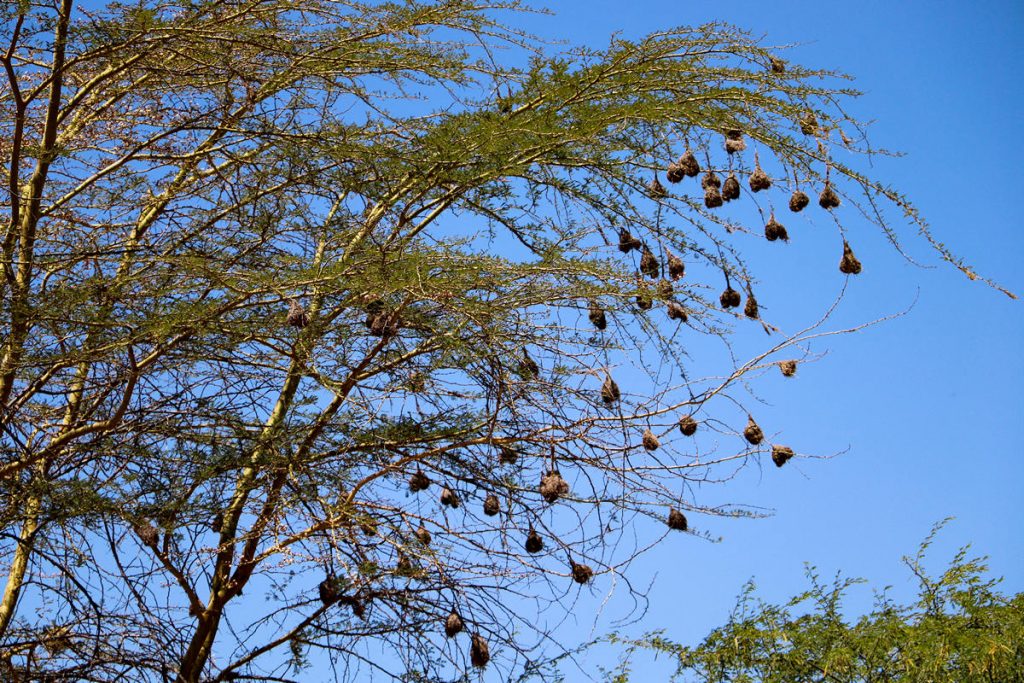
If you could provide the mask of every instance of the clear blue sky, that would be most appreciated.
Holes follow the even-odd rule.
[[[776,516],[760,521],[700,520],[701,526],[723,536],[723,543],[710,544],[691,538],[673,539],[632,567],[636,584],[655,577],[648,614],[627,632],[666,627],[676,639],[691,643],[725,620],[743,581],[754,576],[764,598],[780,600],[804,588],[803,562],[813,562],[827,576],[839,570],[892,588],[892,595],[908,599],[914,589],[898,558],[914,551],[933,523],[946,516],[956,517],[934,548],[934,567],[939,568],[955,548],[970,541],[977,553],[989,555],[993,573],[1005,577],[1004,591],[1024,591],[1024,398],[1024,304],[970,281],[932,256],[925,244],[910,241],[910,253],[934,269],[909,265],[867,226],[848,218],[865,271],[852,282],[841,316],[845,322],[865,321],[915,305],[906,316],[856,335],[834,339],[814,350],[830,352],[822,361],[801,368],[794,380],[767,380],[762,393],[771,403],[760,415],[784,427],[785,439],[800,451],[824,454],[850,449],[831,461],[798,461],[783,469],[751,473],[708,496],[774,508]],[[1024,222],[1018,200],[1024,181],[1024,98],[1018,81],[1024,66],[1021,44],[1024,4],[1014,1],[976,3],[935,1],[828,3],[798,0],[697,3],[677,0],[564,0],[552,6],[558,16],[531,20],[530,27],[545,36],[601,47],[616,30],[629,38],[672,26],[724,20],[763,35],[773,44],[800,43],[786,53],[793,62],[847,71],[865,93],[854,109],[858,116],[875,121],[870,134],[875,145],[906,153],[903,158],[875,162],[877,176],[910,196],[938,236],[978,270],[1024,297]],[[814,298],[815,271],[807,266],[807,250],[822,248],[810,239],[794,240],[776,273],[796,272],[788,281],[774,280],[777,295]],[[625,606],[613,600],[597,624],[582,616],[565,633],[566,642],[604,633]]]

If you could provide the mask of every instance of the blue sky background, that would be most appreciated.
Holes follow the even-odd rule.
[[[816,564],[823,575],[861,576],[900,599],[912,599],[916,587],[899,558],[914,551],[934,523],[949,515],[956,518],[932,548],[933,568],[940,570],[956,548],[970,542],[977,554],[989,555],[992,574],[1005,577],[1005,592],[1024,591],[1024,506],[1020,500],[1024,481],[1024,402],[1019,391],[1024,375],[1024,304],[969,280],[937,259],[923,241],[908,240],[908,251],[929,269],[909,264],[867,225],[845,216],[865,272],[852,282],[838,320],[844,323],[863,322],[913,307],[905,316],[851,336],[831,338],[813,349],[827,354],[821,361],[801,367],[795,379],[769,378],[758,385],[769,404],[759,414],[759,422],[784,425],[785,442],[806,453],[844,453],[833,459],[795,461],[780,470],[747,471],[738,479],[701,495],[775,509],[775,516],[762,520],[698,520],[701,527],[724,537],[720,544],[675,536],[632,566],[636,585],[652,580],[650,609],[640,622],[622,628],[625,634],[664,627],[675,640],[695,642],[726,619],[745,580],[754,576],[763,598],[781,601],[805,588],[804,561]],[[1024,66],[1021,45],[1024,5],[1013,1],[977,3],[936,1],[831,3],[797,1],[693,3],[676,0],[566,0],[552,6],[557,16],[531,18],[529,27],[546,37],[603,48],[613,31],[631,39],[667,27],[722,20],[743,27],[777,45],[796,44],[785,53],[792,62],[850,72],[864,93],[852,113],[875,122],[869,133],[874,145],[906,153],[901,159],[876,159],[873,173],[911,197],[938,237],[981,273],[1024,296],[1024,222],[1018,202],[1024,182],[1024,100],[1018,80]],[[753,260],[772,294],[796,302],[829,301],[837,290],[835,236],[807,230],[769,265]],[[606,633],[630,605],[612,598],[596,623],[586,612],[563,628],[565,644]],[[665,668],[663,664],[634,667],[636,681]],[[609,585],[594,588],[595,607]],[[862,608],[871,608],[871,592],[864,589]]]

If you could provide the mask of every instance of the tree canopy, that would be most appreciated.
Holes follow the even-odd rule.
[[[720,24],[672,29],[637,40],[613,39],[605,49],[555,49],[516,29],[517,0],[140,0],[131,3],[22,0],[1,6],[0,156],[4,160],[0,364],[0,572],[0,664],[9,680],[165,681],[300,680],[310,660],[336,677],[448,678],[494,662],[509,671],[545,641],[536,614],[566,608],[568,592],[615,577],[628,586],[629,551],[614,540],[637,526],[698,535],[702,516],[757,513],[703,503],[694,485],[724,482],[743,465],[810,456],[779,441],[780,425],[758,425],[747,383],[767,371],[795,372],[807,339],[826,333],[827,312],[809,311],[806,330],[785,330],[764,313],[787,304],[756,299],[757,271],[743,253],[761,234],[782,250],[812,211],[835,227],[836,289],[862,269],[847,222],[883,231],[894,246],[921,237],[972,279],[978,275],[933,239],[907,199],[860,168],[875,150],[843,104],[856,95],[840,74],[802,67],[738,29]],[[762,351],[740,358],[730,344],[740,337],[764,339]],[[735,205],[755,207],[756,225],[736,219]]]

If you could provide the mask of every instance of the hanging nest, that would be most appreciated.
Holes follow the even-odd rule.
[[[570,489],[568,484],[561,476],[558,470],[552,470],[542,476],[539,487],[540,493],[547,503],[555,503],[559,498],[568,494]]]
[[[662,199],[668,195],[667,191],[656,175],[647,186],[650,196],[655,199]]]
[[[673,162],[669,164],[666,172],[666,176],[668,181],[673,184],[678,183],[686,176],[681,165],[677,162]]]
[[[353,615],[358,618],[363,619],[366,611],[366,603],[362,600],[354,598],[349,602]]]
[[[758,161],[755,167],[749,178],[749,186],[753,192],[758,192],[762,190],[765,190],[771,187],[772,181],[765,171],[760,166]]]
[[[290,303],[289,309],[286,320],[287,324],[294,327],[303,328],[308,324],[309,318],[301,304],[297,300],[292,300]]]
[[[672,295],[674,291],[672,283],[668,280],[663,279],[658,282],[657,287],[657,292],[660,297],[666,298]]]
[[[498,497],[492,493],[487,496],[483,505],[483,511],[485,515],[490,516],[497,515],[500,511],[500,505]]]
[[[533,527],[531,526],[526,540],[524,546],[526,551],[531,554],[535,554],[541,552],[543,549],[543,540]]]
[[[486,666],[490,659],[489,648],[486,641],[478,634],[473,634],[470,654],[471,662],[474,667],[482,668]]]
[[[136,534],[143,543],[148,546],[156,546],[159,540],[159,530],[146,520],[133,524],[133,529]]]
[[[819,204],[822,208],[830,210],[839,206],[840,206],[841,202],[839,197],[832,188],[831,183],[827,181],[819,197]]]
[[[678,423],[680,431],[684,436],[691,436],[695,434],[698,428],[699,423],[690,415],[686,415],[681,418]]]
[[[211,522],[211,530],[215,533],[221,533],[223,526],[224,520],[224,516],[223,512],[218,512],[213,518]]]
[[[445,622],[445,633],[448,638],[454,638],[456,635],[464,630],[464,622],[458,613],[453,610],[448,616]]]
[[[819,126],[818,120],[813,112],[808,112],[799,119],[799,125],[802,133],[809,136],[817,134]]]
[[[389,338],[394,336],[398,333],[399,325],[397,317],[398,316],[384,312],[368,316],[366,324],[372,336],[384,338]]]
[[[395,573],[397,576],[408,577],[414,577],[417,573],[417,567],[412,563],[408,557],[401,553],[397,561],[395,569]]]
[[[574,581],[581,585],[589,582],[592,579],[594,571],[588,565],[575,563],[576,562],[570,560],[572,575]]]
[[[641,241],[633,236],[629,231],[624,228],[619,230],[619,250],[624,253],[628,253],[635,249],[640,249],[642,245]]]
[[[590,302],[589,315],[589,320],[597,330],[605,330],[607,326],[607,319],[604,311],[595,301]]]
[[[668,527],[673,530],[687,531],[688,527],[688,523],[684,514],[674,508],[671,508],[668,515],[667,522]]]
[[[861,263],[855,256],[848,243],[844,239],[843,254],[839,267],[840,272],[850,275],[860,273],[862,268]]]
[[[747,318],[754,319],[758,319],[759,315],[759,307],[756,299],[753,294],[748,294],[748,296],[744,308],[744,313]]]
[[[785,61],[779,58],[775,57],[770,57],[770,67],[772,72],[779,74],[786,72],[786,66]]]
[[[668,303],[667,311],[668,317],[673,320],[675,320],[686,323],[688,315],[686,310],[680,303],[673,301]]]
[[[788,242],[788,233],[783,225],[775,219],[774,213],[773,212],[765,226],[765,236],[768,241],[775,241],[779,239]]]
[[[503,445],[504,446],[499,446],[499,455],[498,453],[499,464],[505,465],[517,463],[518,457],[518,452],[511,448]]]
[[[645,246],[640,262],[640,269],[643,274],[655,280],[660,274],[660,266],[658,260],[650,249]]]
[[[424,546],[430,546],[432,539],[430,532],[421,524],[415,533],[417,540]]]
[[[328,575],[318,586],[319,599],[323,605],[331,605],[339,599],[339,587],[337,579],[332,575]]]
[[[602,386],[601,393],[602,400],[606,405],[610,405],[620,400],[620,391],[618,386],[614,380],[609,375],[605,380]]]
[[[442,505],[456,509],[460,506],[460,501],[456,493],[447,486],[442,489],[440,496],[440,501]]]
[[[414,493],[426,490],[431,484],[430,479],[418,468],[416,472],[409,478],[409,490]]]
[[[799,212],[808,206],[810,199],[805,193],[799,190],[795,190],[792,194],[789,201],[789,207],[792,212]]]
[[[660,446],[660,442],[653,432],[649,429],[646,429],[642,436],[642,444],[645,449],[650,452],[656,451]]]
[[[682,278],[685,273],[685,265],[681,258],[666,250],[668,266],[668,272],[671,279],[676,281]]]
[[[794,452],[789,446],[776,445],[772,445],[772,459],[775,465],[780,468],[789,460],[794,456]]]
[[[525,377],[535,378],[539,376],[540,370],[538,365],[530,356],[525,348],[522,351],[523,358],[520,360],[519,367],[520,374]]]
[[[360,524],[360,529],[364,535],[369,536],[376,535],[378,530],[376,522],[372,521],[367,521]]]
[[[645,291],[643,291],[635,296],[636,306],[641,310],[644,311],[650,310],[653,306],[653,300],[650,294]]]
[[[687,177],[696,177],[700,172],[700,165],[692,151],[687,148],[684,153],[675,164],[682,173]]]
[[[762,442],[764,437],[762,430],[752,417],[748,415],[748,423],[743,432],[744,436],[749,443],[756,446]]]
[[[708,209],[721,207],[723,204],[723,199],[718,189],[714,187],[705,188],[704,203]]]
[[[723,200],[727,202],[733,200],[740,198],[740,185],[738,180],[733,172],[730,172],[729,175],[725,181],[721,192]]]
[[[701,184],[702,188],[706,190],[710,188],[714,188],[717,189],[721,187],[721,182],[718,176],[711,170],[709,170],[702,179]]]
[[[790,377],[794,376],[797,370],[797,360],[785,360],[778,363],[782,374],[786,377]]]
[[[720,296],[720,303],[722,307],[726,309],[740,306],[743,301],[739,292],[731,288],[731,286],[727,286],[727,288]]]
[[[746,150],[746,143],[743,137],[742,131],[737,129],[730,129],[725,132],[725,149],[729,155]]]

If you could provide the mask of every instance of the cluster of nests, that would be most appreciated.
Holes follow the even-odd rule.
[[[688,317],[685,307],[671,299],[674,292],[673,281],[677,281],[685,275],[685,265],[681,258],[666,248],[664,272],[668,278],[663,278],[663,266],[651,248],[633,235],[625,228],[619,230],[619,250],[628,255],[631,251],[641,251],[639,267],[640,273],[656,281],[656,293],[661,298],[668,299],[667,314],[670,319],[685,322]],[[607,328],[607,318],[605,312],[597,302],[592,300],[589,305],[589,320],[596,329],[603,330]],[[649,311],[654,305],[652,293],[643,287],[635,299],[638,310]]]

